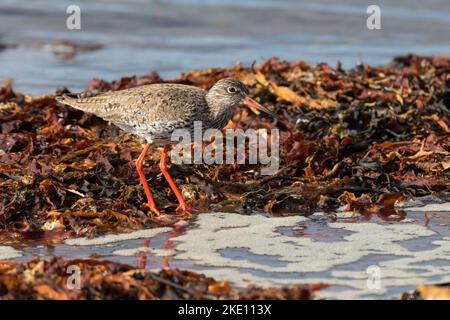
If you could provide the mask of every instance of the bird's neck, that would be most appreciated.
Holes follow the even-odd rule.
[[[210,120],[212,124],[216,127],[220,129],[226,125],[231,118],[235,106],[227,105],[226,100],[222,100],[216,96],[212,97],[207,94],[206,97],[210,112]]]

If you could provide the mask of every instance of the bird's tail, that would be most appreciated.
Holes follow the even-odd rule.
[[[71,94],[65,94],[58,96],[55,97],[56,101],[59,103],[69,105],[76,103],[77,100],[79,96],[79,94],[75,94],[69,93]]]
[[[67,93],[69,94],[65,94],[58,96],[55,97],[56,101],[61,104],[68,105],[72,107],[83,111],[94,112],[96,111],[91,109],[96,106],[96,100],[91,97],[93,96],[86,93]]]

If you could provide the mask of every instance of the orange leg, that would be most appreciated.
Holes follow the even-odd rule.
[[[136,162],[136,168],[142,184],[143,184],[144,189],[147,199],[148,203],[144,204],[153,212],[158,216],[160,216],[161,212],[157,209],[156,205],[150,191],[150,189],[147,183],[144,172],[143,173],[142,166],[143,162],[149,148],[150,148],[150,144],[146,144],[142,152],[138,158]]]
[[[194,211],[187,204],[178,188],[169,173],[167,169],[166,158],[167,158],[167,154],[169,147],[169,145],[165,145],[164,148],[159,165],[162,173],[168,182],[170,186],[177,198],[179,202],[179,206],[176,211],[183,210],[183,215],[189,216],[191,211]]]

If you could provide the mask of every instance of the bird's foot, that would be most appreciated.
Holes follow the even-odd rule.
[[[184,217],[186,218],[191,216],[193,212],[197,212],[199,211],[193,208],[192,208],[185,203],[183,203],[179,205],[176,210],[177,216]]]
[[[148,203],[144,203],[143,206],[145,206],[149,208],[151,212],[153,212],[158,217],[164,212],[162,211],[161,211],[153,204]]]

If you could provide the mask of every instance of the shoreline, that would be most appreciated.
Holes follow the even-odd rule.
[[[240,109],[234,115],[231,128],[280,129],[280,169],[273,177],[258,176],[259,165],[217,166],[197,165],[183,166],[173,165],[171,169],[185,196],[204,212],[247,215],[261,213],[270,218],[280,217],[308,219],[321,211],[327,220],[350,218],[357,225],[368,221],[394,226],[408,221],[409,217],[404,205],[405,201],[421,212],[416,201],[436,196],[446,203],[450,198],[449,170],[450,166],[450,75],[450,59],[444,56],[424,57],[411,55],[397,58],[387,66],[375,67],[363,65],[347,70],[325,64],[311,66],[303,62],[285,62],[273,58],[251,68],[240,65],[187,72],[172,82],[198,86],[207,89],[220,78],[231,76],[241,79],[250,87],[250,96],[277,114],[280,119],[274,120]],[[5,85],[0,90],[0,236],[5,255],[18,255],[13,247],[19,242],[53,246],[79,238],[92,237],[133,232],[144,229],[176,227],[179,219],[168,214],[159,220],[149,215],[141,204],[145,198],[132,162],[140,152],[141,141],[98,118],[67,107],[57,105],[53,95],[33,97],[14,92],[11,86]],[[177,202],[159,175],[152,173],[160,157],[156,151],[147,157],[145,169],[159,205],[171,213]],[[90,94],[164,81],[156,72],[140,77],[132,76],[109,82],[94,78],[85,88]],[[149,253],[140,249],[136,251],[117,250],[125,255],[132,251],[137,255]],[[445,203],[434,206],[445,213]],[[34,266],[37,262],[27,261],[19,264]],[[196,223],[193,218],[185,222],[190,226]]]

